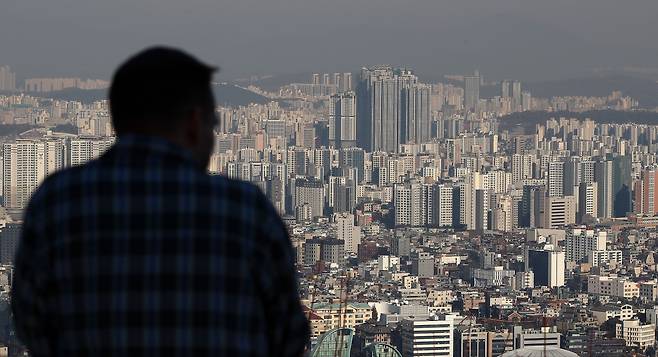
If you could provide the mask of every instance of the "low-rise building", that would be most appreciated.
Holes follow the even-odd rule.
[[[311,327],[316,330],[312,331],[312,336],[318,336],[331,330],[341,327],[353,328],[357,325],[362,324],[372,318],[372,311],[370,306],[364,303],[348,302],[347,304],[333,303],[317,303],[312,306],[312,313],[323,320],[314,322]]]
[[[598,295],[604,295],[623,298],[629,298],[639,297],[640,291],[639,284],[625,277],[608,276],[590,275],[588,279],[588,293]]]
[[[656,325],[652,324],[648,324],[642,325],[639,320],[635,319],[622,321],[616,325],[616,337],[624,339],[626,342],[627,346],[639,347],[643,349],[651,346],[655,346],[656,341],[655,334]]]
[[[627,304],[622,306],[610,305],[606,305],[599,307],[595,307],[591,309],[592,315],[597,321],[600,325],[601,324],[610,319],[618,318],[623,321],[632,319],[636,314],[632,306]]]

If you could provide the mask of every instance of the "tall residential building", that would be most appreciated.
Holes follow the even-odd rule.
[[[361,231],[360,227],[354,224],[354,215],[346,213],[334,214],[334,221],[336,225],[336,237],[340,240],[344,241],[344,251],[347,253],[358,254],[358,247],[361,241]]]
[[[358,177],[354,179],[354,181],[360,183],[365,180],[365,151],[360,148],[353,147],[339,150],[339,167],[343,169],[355,168]]]
[[[402,89],[401,104],[400,144],[409,143],[424,143],[430,140],[431,136],[431,86],[423,84],[415,84],[417,85]]]
[[[595,166],[595,178],[597,185],[597,189],[598,195],[597,199],[598,209],[597,208],[598,217],[603,218],[609,218],[613,217],[613,166],[611,161],[598,161]]]
[[[423,197],[424,185],[413,181],[412,183],[396,184],[394,188],[395,222],[395,226],[412,226],[416,227],[425,225],[425,219],[423,212],[425,208],[423,204]]]
[[[453,205],[457,211],[458,223],[465,228],[470,230],[475,229],[474,209],[475,195],[470,178],[467,177],[465,181],[458,184],[455,191],[453,191]]]
[[[70,145],[68,163],[69,165],[74,166],[80,165],[98,157],[113,145],[114,139],[108,139],[98,140],[92,139],[75,139],[70,141]]]
[[[465,112],[471,112],[476,113],[478,109],[480,97],[480,77],[477,70],[473,76],[464,76],[464,108]]]
[[[561,161],[555,161],[549,163],[548,176],[548,197],[559,197],[565,195],[564,184],[565,163]]]
[[[332,84],[335,85],[337,90],[340,90],[341,86],[341,74],[339,73],[333,73],[332,77]]]
[[[293,210],[304,205],[310,206],[312,217],[323,216],[324,209],[325,193],[324,185],[321,181],[313,179],[305,179],[296,179],[294,183]]]
[[[341,87],[342,91],[349,91],[353,90],[352,77],[352,73],[348,72],[344,73],[343,74],[343,78],[341,83]]]
[[[513,211],[513,201],[512,197],[508,196],[503,196],[498,199],[497,206],[493,208],[491,212],[491,216],[490,225],[492,230],[507,232],[512,231],[516,226],[514,221],[515,215]]]
[[[454,347],[453,341],[454,317],[449,315],[426,317],[424,316],[414,316],[406,318],[398,324],[401,338],[401,344],[399,349],[403,356],[407,357],[428,356],[453,356]]]
[[[0,91],[16,91],[16,73],[12,72],[10,66],[0,66]]]
[[[475,192],[475,227],[476,231],[482,233],[488,229],[489,197],[489,191],[485,189],[477,189]]]
[[[449,227],[453,225],[454,210],[453,207],[453,193],[454,189],[452,186],[444,185],[437,185],[436,188],[436,193],[437,195],[435,208],[438,212],[437,213],[437,219],[436,226],[441,227]]]
[[[585,161],[580,161],[579,165],[580,183],[590,183],[595,182],[595,170],[596,162],[589,160],[583,160]]]
[[[501,97],[504,98],[509,98],[510,96],[510,85],[509,81],[505,80],[501,82]]]
[[[356,143],[357,128],[356,105],[356,96],[354,92],[344,92],[331,96],[329,104],[329,144],[337,148],[355,147]]]
[[[517,111],[518,107],[522,105],[522,93],[521,82],[515,80],[512,84],[512,99],[513,111]]]
[[[516,183],[522,180],[534,177],[533,176],[533,156],[531,155],[514,154],[512,157],[512,183]]]
[[[33,140],[19,140],[12,143],[3,144],[3,202],[5,208],[20,209],[25,207],[32,193],[47,176],[65,167],[64,142],[56,140],[39,141]]]
[[[654,215],[658,214],[658,168],[652,167],[642,171],[641,178],[635,182],[634,192],[635,196],[634,205],[634,212],[639,214]]]
[[[578,195],[578,188],[580,184],[581,180],[581,176],[580,169],[581,171],[580,157],[569,157],[563,164],[563,195]]]
[[[363,68],[357,90],[357,138],[358,146],[369,151],[377,151],[398,152],[400,144],[404,144],[408,142],[422,143],[430,139],[431,109],[431,87],[419,83],[417,78],[411,71],[403,69],[394,69],[384,66],[368,68]]]
[[[566,262],[572,262],[579,263],[587,261],[591,252],[596,251],[606,251],[606,245],[607,233],[604,231],[597,231],[580,228],[575,228],[568,231],[567,230],[565,251],[566,255]]]
[[[524,91],[522,94],[521,101],[521,105],[522,111],[528,111],[532,110],[532,97],[530,92]]]

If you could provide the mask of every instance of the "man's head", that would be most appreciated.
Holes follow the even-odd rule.
[[[154,47],[140,52],[122,64],[114,74],[109,94],[110,109],[114,128],[118,137],[129,133],[164,137],[190,150],[203,168],[207,166],[214,142],[213,131],[216,124],[215,105],[211,87],[211,79],[215,68],[202,63],[195,58],[177,49],[158,47]]]

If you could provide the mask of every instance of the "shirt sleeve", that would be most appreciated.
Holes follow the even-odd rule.
[[[48,291],[47,284],[48,279],[47,258],[43,244],[39,244],[40,238],[35,227],[36,221],[29,207],[25,215],[19,243],[14,262],[14,273],[11,294],[11,304],[16,333],[18,338],[27,348],[32,356],[45,356],[52,355],[53,347],[49,332],[53,332],[49,327],[50,321],[46,304]]]
[[[263,195],[261,198],[267,202],[266,218],[262,225],[264,237],[267,243],[260,254],[264,260],[259,262],[261,287],[265,301],[265,310],[267,315],[269,347],[269,355],[274,356],[284,356],[299,357],[303,355],[310,333],[308,321],[302,309],[298,289],[298,284],[295,266],[294,251],[286,228],[278,214]]]

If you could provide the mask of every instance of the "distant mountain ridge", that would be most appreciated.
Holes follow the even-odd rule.
[[[602,73],[595,75],[579,78],[531,82],[522,82],[522,90],[531,92],[533,97],[549,98],[556,96],[591,96],[602,97],[610,95],[614,91],[619,91],[639,101],[641,108],[658,108],[658,83],[652,79],[640,77],[622,73]],[[268,91],[275,91],[282,86],[292,83],[311,83],[312,73],[296,73],[294,74],[275,75],[253,81],[244,80],[237,82],[243,85],[252,84]],[[418,73],[419,78],[422,82],[431,83],[443,82],[463,87],[463,83],[446,79],[445,77],[437,75]],[[481,87],[480,94],[482,98],[490,98],[501,95],[500,85],[487,85]],[[353,85],[358,81],[358,73],[353,73]]]
[[[515,113],[499,118],[500,125],[498,130],[502,131],[508,130],[511,132],[529,134],[534,133],[536,124],[543,124],[551,118],[576,118],[580,120],[591,119],[598,123],[617,124],[633,123],[638,124],[658,125],[658,113],[645,111],[625,111],[604,110],[600,111],[591,111],[579,113],[571,112],[548,112],[544,111],[524,112]]]
[[[213,86],[216,102],[218,105],[227,106],[245,106],[252,103],[261,104],[265,104],[271,100],[261,95],[239,87],[235,85],[222,83]],[[78,101],[87,104],[97,101],[107,99],[107,90],[85,90],[74,88],[65,89],[65,90],[41,93],[25,93],[37,97],[69,101]]]

